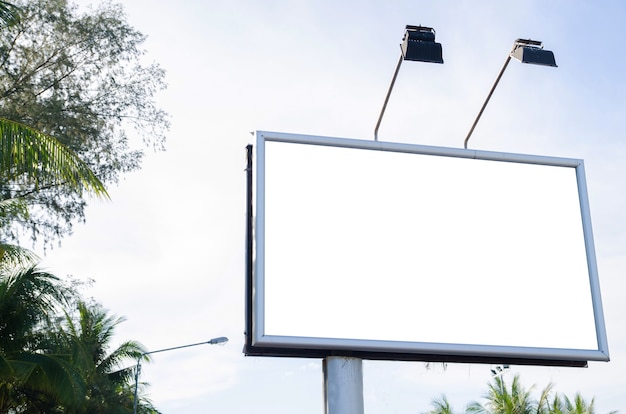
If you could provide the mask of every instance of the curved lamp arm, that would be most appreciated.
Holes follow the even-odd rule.
[[[145,356],[151,354],[167,351],[190,347],[207,344],[220,344],[228,342],[228,338],[224,337],[217,337],[204,342],[197,343],[179,346],[162,349],[143,353],[137,358],[137,362],[135,376],[134,403],[133,413],[137,414],[138,398],[138,387],[139,377],[141,369],[141,359]]]
[[[464,141],[464,148],[467,149],[467,144],[491,97],[511,59],[513,57],[523,63],[526,63],[545,66],[557,67],[553,52],[543,49],[542,42],[528,39],[517,39],[514,43],[513,47],[506,60],[482,107],[470,129]]]
[[[509,55],[506,60],[500,72],[487,97],[480,110],[469,131],[464,141],[464,148],[467,149],[467,144],[473,132],[485,109],[492,95],[509,63],[511,59],[511,55]]]

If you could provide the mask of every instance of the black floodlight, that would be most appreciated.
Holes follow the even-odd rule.
[[[494,91],[509,63],[512,57],[523,63],[526,63],[545,66],[557,67],[553,52],[544,49],[541,41],[525,39],[517,39],[514,44],[512,49],[508,55],[502,68],[484,103],[468,133],[464,141],[464,148],[467,149],[467,144]]]
[[[404,60],[438,63],[443,63],[442,52],[442,48],[441,44],[435,42],[435,30],[429,27],[415,26],[407,25],[405,34],[401,47]]]
[[[398,62],[386,97],[374,131],[374,140],[378,141],[378,130],[399,71],[403,60],[437,63],[443,63],[441,44],[435,42],[435,32],[433,28],[428,27],[407,25],[406,30],[401,46],[401,55]]]
[[[524,63],[534,64],[548,66],[557,67],[557,66],[553,52],[543,49],[542,42],[525,39],[517,39],[514,44],[513,49],[510,55],[521,62]]]

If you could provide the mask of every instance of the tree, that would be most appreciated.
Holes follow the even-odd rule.
[[[465,410],[465,414],[595,414],[593,398],[588,404],[578,392],[572,401],[566,396],[556,393],[552,394],[553,387],[551,383],[541,391],[538,401],[534,399],[531,392],[533,388],[527,389],[522,386],[518,375],[515,375],[511,384],[507,385],[504,380],[502,371],[499,367],[497,371],[491,371],[495,374],[492,382],[488,384],[488,390],[482,403],[475,401],[468,404]],[[454,413],[446,397],[442,397],[432,401],[432,409],[424,414],[450,414]],[[615,410],[608,414],[618,414]]]
[[[13,272],[0,272],[0,412],[22,412],[17,409],[26,405],[37,406],[40,402],[52,400],[67,407],[76,407],[84,397],[85,386],[77,370],[60,355],[46,352],[49,348],[48,338],[41,328],[50,325],[51,319],[65,301],[65,292],[58,284],[58,279],[50,274],[31,267],[19,269]]]
[[[108,196],[103,184],[79,157],[55,139],[18,122],[0,118],[0,181],[4,185],[3,198],[0,198],[0,228],[6,228],[15,220],[27,220],[29,215],[28,204],[24,198],[11,198],[10,188],[17,189],[32,188],[36,191],[49,186],[60,185],[72,190],[82,197],[84,188],[99,196]],[[35,264],[38,258],[32,253],[20,247],[0,241],[0,265],[4,266],[23,265]],[[10,3],[1,1],[0,6],[0,27],[13,25],[20,22],[20,9]]]
[[[518,374],[514,378],[509,390],[501,374],[494,377],[494,382],[489,384],[489,389],[486,397],[486,402],[483,404],[476,402],[470,403],[467,408],[467,413],[480,414],[527,414],[540,412],[541,408],[532,398],[530,390],[527,390],[521,385]],[[551,385],[548,385],[548,392]]]
[[[444,395],[438,399],[434,399],[431,403],[432,409],[424,414],[455,414],[455,413],[446,396]]]
[[[76,307],[78,313],[76,318],[67,313],[64,324],[60,329],[61,337],[59,352],[66,352],[71,354],[75,365],[79,367],[87,387],[87,392],[85,402],[81,409],[80,413],[99,414],[120,414],[132,412],[134,401],[134,390],[132,386],[134,379],[134,365],[130,367],[123,365],[129,361],[135,361],[145,353],[145,349],[135,341],[125,341],[109,353],[110,343],[117,325],[124,321],[124,318],[117,318],[110,315],[98,304],[90,304],[80,301]],[[141,413],[158,413],[147,400],[143,399],[141,403]]]
[[[141,345],[134,341],[126,341],[114,349],[110,349],[115,327],[125,319],[111,316],[96,302],[86,303],[76,289],[76,285],[63,282],[51,274],[29,267],[9,273],[5,269],[0,271],[0,413],[13,413],[114,414],[132,413],[134,403],[134,385],[135,361],[146,352]],[[159,414],[146,397],[140,397],[138,411],[145,414]]]
[[[549,414],[595,414],[595,410],[594,406],[595,402],[593,398],[589,404],[579,393],[577,393],[572,400],[566,396],[556,395],[551,403],[550,403],[548,411]],[[617,414],[617,411],[612,411],[608,414]]]
[[[16,23],[0,30],[0,119],[9,120],[28,127],[44,136],[54,137],[80,159],[104,184],[116,182],[123,173],[139,168],[145,147],[162,149],[165,131],[168,127],[167,115],[155,105],[153,98],[157,91],[164,88],[164,71],[156,64],[142,65],[141,60],[144,50],[140,47],[146,38],[127,23],[120,5],[104,4],[86,14],[79,14],[77,7],[65,0],[20,0],[16,2],[22,16]],[[58,181],[0,184],[0,199],[20,200],[29,206],[28,220],[12,220],[0,226],[0,239],[7,241],[15,240],[27,229],[33,239],[48,243],[71,232],[73,221],[83,221],[86,202],[81,194]],[[138,148],[131,145],[127,129],[132,125],[143,142]]]
[[[29,199],[36,193],[49,189],[62,189],[79,197],[84,197],[84,192],[88,191],[96,196],[109,197],[103,184],[83,161],[74,153],[52,137],[13,121],[0,118],[0,184],[3,199],[0,200],[0,230],[5,228],[4,238],[16,239],[18,235],[10,231],[14,222],[27,223],[30,219]],[[0,262],[5,259],[6,253],[19,253],[19,248],[3,242],[0,246]],[[12,255],[12,258],[28,258],[25,251],[19,256]]]

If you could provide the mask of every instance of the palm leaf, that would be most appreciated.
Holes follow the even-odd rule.
[[[23,124],[0,117],[0,177],[4,182],[22,184],[30,184],[36,187],[60,185],[67,186],[80,193],[84,190],[90,191],[96,195],[108,198],[108,194],[103,184],[83,161],[76,154],[53,137],[42,133]]]
[[[11,361],[17,378],[19,378],[21,386],[42,392],[52,396],[58,401],[64,405],[74,407],[81,404],[86,392],[86,386],[78,372],[74,367],[62,358],[56,356],[30,352],[17,355],[13,361]]]
[[[0,242],[0,270],[6,270],[18,267],[27,267],[32,266],[39,262],[40,258],[34,253],[27,249],[14,245]]]
[[[3,1],[0,1],[0,27],[8,26],[16,23],[20,21],[20,14],[21,9],[15,5],[11,3]]]
[[[454,411],[447,398],[444,394],[439,399],[435,399],[431,402],[432,408],[425,414],[454,414]]]

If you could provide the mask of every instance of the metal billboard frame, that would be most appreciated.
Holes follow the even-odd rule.
[[[585,367],[589,361],[608,361],[609,357],[591,222],[583,160],[576,159],[440,147],[272,132],[256,131],[256,161],[251,144],[247,148],[247,223],[246,260],[246,335],[244,354],[251,356],[296,357],[325,358],[329,356],[347,356],[365,359],[476,363],[504,363],[525,365],[568,366]],[[575,349],[418,342],[266,335],[265,330],[264,252],[265,216],[264,186],[265,182],[265,142],[277,142],[405,153],[563,167],[575,168],[578,191],[597,344],[597,349]],[[256,170],[256,182],[253,176]]]

